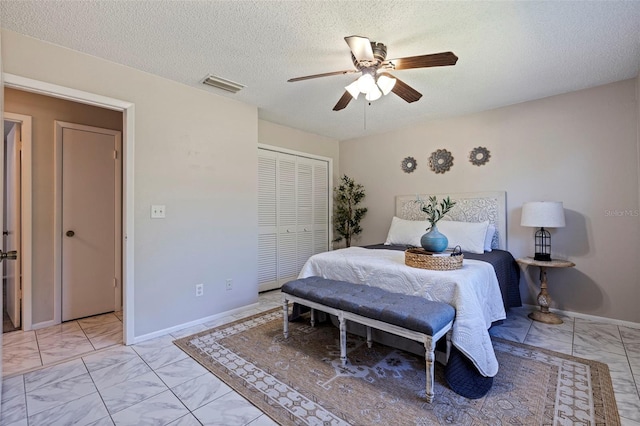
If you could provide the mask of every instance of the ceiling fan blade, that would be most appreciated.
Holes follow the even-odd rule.
[[[417,101],[422,97],[422,94],[417,91],[405,83],[395,77],[392,78],[396,78],[396,82],[393,88],[392,87],[392,92],[400,97],[407,102],[410,103]]]
[[[340,71],[324,73],[294,78],[289,79],[288,82],[293,82],[311,79],[336,75],[342,75],[351,74],[359,72],[360,71],[352,70],[346,70],[344,71]]]
[[[431,54],[409,57],[392,59],[385,61],[382,65],[382,67],[389,67],[396,70],[431,67],[456,65],[458,58],[453,52],[443,52],[441,53]]]
[[[349,92],[345,91],[344,93],[337,103],[332,110],[337,111],[344,109],[349,103],[353,98]]]
[[[374,61],[374,56],[373,51],[370,40],[366,37],[354,36],[345,37],[345,40],[349,46],[352,53],[355,58],[359,61],[361,60]]]

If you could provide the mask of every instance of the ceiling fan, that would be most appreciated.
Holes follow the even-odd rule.
[[[347,89],[332,110],[337,111],[344,109],[352,99],[357,98],[360,93],[364,93],[366,100],[373,101],[390,92],[394,93],[409,103],[419,100],[423,95],[386,71],[455,65],[458,58],[453,52],[446,52],[393,59],[386,60],[387,48],[383,43],[373,42],[366,37],[356,36],[349,36],[344,38],[349,46],[353,63],[356,70],[337,71],[306,76],[289,79],[288,82],[293,82],[328,76],[350,74],[361,72],[362,76],[344,88]]]

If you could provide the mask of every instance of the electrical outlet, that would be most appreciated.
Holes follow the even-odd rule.
[[[227,279],[226,282],[226,289],[227,291],[232,290],[232,279]]]
[[[195,289],[196,297],[204,296],[203,295],[204,290],[203,288],[203,284],[196,284]]]

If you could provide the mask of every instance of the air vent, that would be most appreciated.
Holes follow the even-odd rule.
[[[212,75],[208,75],[202,82],[204,84],[234,93],[236,93],[246,86],[244,85]]]

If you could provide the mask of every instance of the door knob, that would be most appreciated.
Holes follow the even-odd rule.
[[[17,251],[13,250],[12,251],[2,252],[2,250],[0,250],[0,262],[5,259],[13,260],[17,259]]]
[[[66,233],[66,236],[69,237],[73,237],[75,234],[76,233],[72,230],[68,230]]]

